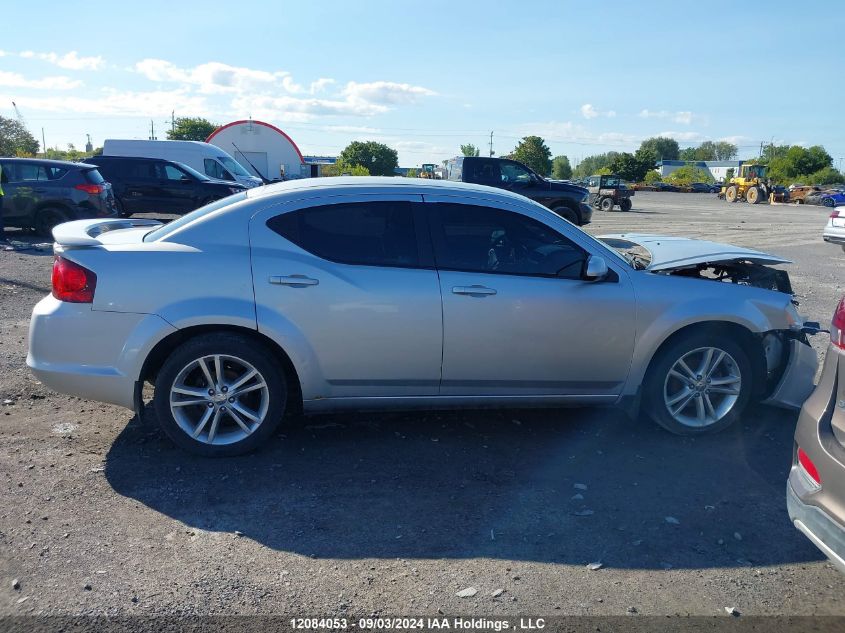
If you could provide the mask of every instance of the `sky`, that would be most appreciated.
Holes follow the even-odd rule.
[[[593,2],[468,0],[408,2],[373,0],[252,1],[241,3],[148,0],[143,3],[89,1],[81,4],[46,0],[15,4],[3,11],[0,45],[0,116],[15,118],[14,100],[29,130],[51,148],[84,147],[89,133],[95,148],[108,138],[149,138],[152,120],[157,138],[164,139],[172,116],[202,116],[221,124],[250,117],[277,125],[290,135],[305,155],[336,155],[352,140],[377,140],[397,149],[400,165],[410,167],[455,156],[466,142],[488,151],[492,131],[494,152],[508,154],[525,135],[543,136],[554,155],[566,154],[573,163],[598,152],[635,150],[643,139],[656,135],[673,136],[683,148],[708,140],[728,140],[739,146],[740,159],[758,156],[761,143],[824,145],[838,168],[845,166],[845,128],[842,124],[845,3],[838,0],[794,2],[611,1]]]

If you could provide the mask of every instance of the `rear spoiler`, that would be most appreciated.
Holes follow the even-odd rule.
[[[155,227],[161,226],[164,224],[156,220],[142,219],[119,219],[101,220],[89,219],[68,222],[57,225],[52,231],[55,242],[63,246],[97,246],[103,243],[96,238],[104,233],[116,230],[147,227],[151,230]]]

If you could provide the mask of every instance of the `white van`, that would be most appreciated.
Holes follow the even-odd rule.
[[[217,146],[205,142],[173,140],[138,140],[106,139],[103,148],[103,155],[112,156],[155,158],[170,160],[185,164],[213,179],[235,181],[249,188],[262,185],[262,180],[252,175],[240,164],[228,154]]]

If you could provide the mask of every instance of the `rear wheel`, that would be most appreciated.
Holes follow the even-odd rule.
[[[751,365],[745,350],[726,336],[699,331],[680,338],[659,352],[651,364],[644,386],[644,403],[651,418],[661,426],[673,433],[681,435],[693,435],[717,432],[733,424],[741,415],[748,403],[752,389],[752,376]]]
[[[252,451],[266,443],[281,421],[286,406],[287,390],[282,368],[265,350],[250,339],[236,334],[219,333],[199,336],[182,344],[167,358],[156,379],[154,405],[160,425],[173,442],[187,451],[204,456],[233,456]]]
[[[823,198],[822,201],[823,206],[830,208],[833,208],[835,205],[835,201],[831,198]]]
[[[614,202],[612,198],[608,197],[603,197],[600,202],[600,207],[602,211],[608,212],[612,210],[614,206]]]
[[[729,202],[733,203],[737,201],[738,197],[738,187],[735,185],[730,185],[726,190],[725,195],[725,199]]]
[[[632,202],[629,198],[625,198],[620,201],[620,207],[623,212],[627,212],[631,210],[632,206]]]
[[[68,216],[66,212],[60,209],[52,207],[46,207],[37,212],[34,229],[39,236],[51,237],[53,228],[57,225],[68,221]]]
[[[746,193],[746,197],[747,201],[751,204],[756,204],[760,201],[762,197],[762,192],[757,186],[749,187]]]

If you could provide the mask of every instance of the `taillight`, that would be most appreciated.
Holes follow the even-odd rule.
[[[76,263],[59,256],[57,256],[54,261],[52,272],[52,295],[62,301],[74,303],[93,303],[97,278],[95,273]]]
[[[797,452],[799,462],[803,469],[816,484],[821,485],[821,480],[817,468],[804,450],[799,447]]]
[[[97,184],[91,184],[83,183],[75,186],[75,189],[80,190],[92,195],[96,195],[101,194],[104,190],[104,186]]]
[[[843,297],[838,304],[833,316],[831,326],[831,343],[841,349],[845,349],[845,297]]]
[[[834,210],[830,215],[829,217],[833,219],[835,218],[839,218],[839,212],[838,210]]]

